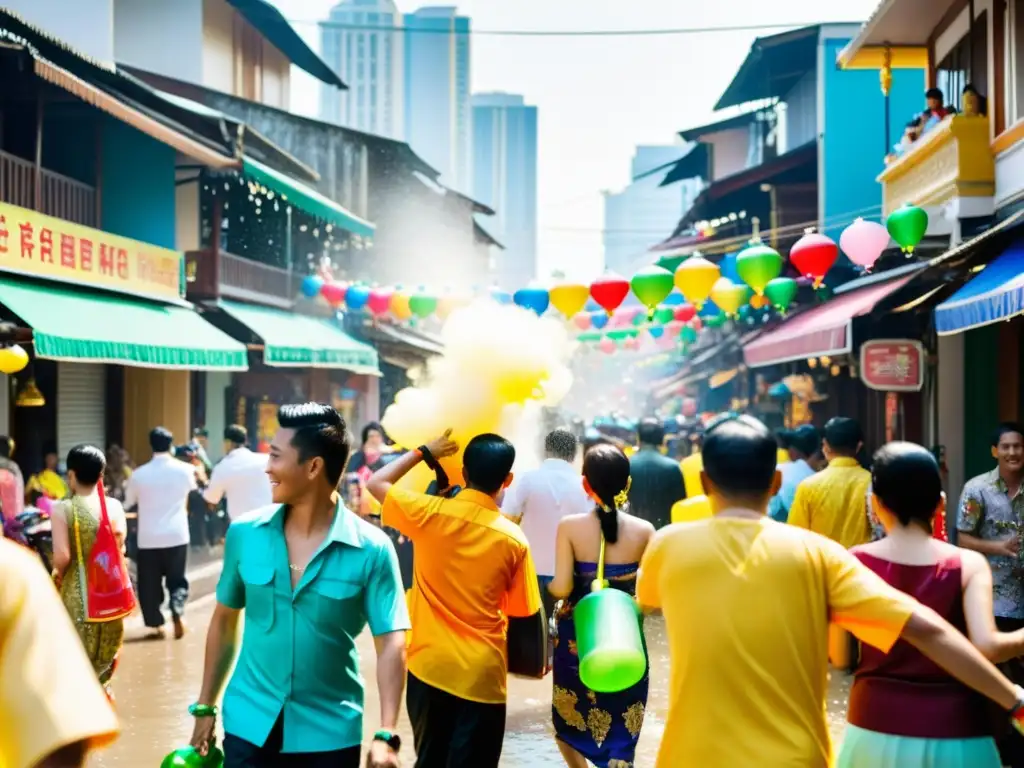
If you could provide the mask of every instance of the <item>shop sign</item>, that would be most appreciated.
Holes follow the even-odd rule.
[[[0,202],[0,271],[103,289],[155,299],[176,300],[184,296],[184,257],[182,253],[114,235],[5,203]]]
[[[923,389],[926,354],[923,345],[915,340],[876,340],[865,342],[860,348],[860,374],[862,382],[870,389],[888,392],[916,392]]]

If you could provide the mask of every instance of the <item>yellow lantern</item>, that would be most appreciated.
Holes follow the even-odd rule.
[[[399,321],[406,321],[412,317],[412,311],[410,305],[410,296],[402,291],[396,290],[391,297],[389,305],[389,309],[392,315]]]
[[[695,254],[684,261],[676,270],[674,280],[676,286],[688,301],[696,307],[700,309],[711,294],[712,288],[720,276],[720,267],[699,255]]]
[[[588,285],[564,283],[555,286],[549,290],[549,301],[567,320],[582,311],[590,295],[590,291]]]
[[[729,317],[733,317],[737,314],[739,309],[746,301],[747,289],[743,286],[737,285],[727,278],[722,277],[716,280],[710,292],[710,297],[717,307]]]
[[[26,351],[20,345],[12,345],[0,347],[0,373],[11,375],[24,369],[29,361],[29,357]]]

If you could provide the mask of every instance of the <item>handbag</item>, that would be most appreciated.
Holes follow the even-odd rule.
[[[115,535],[109,518],[103,485],[101,480],[97,485],[101,513],[95,542],[88,554],[83,551],[78,518],[72,502],[70,506],[78,555],[78,566],[85,612],[85,621],[89,623],[102,623],[123,619],[135,609],[136,601],[125,559]]]

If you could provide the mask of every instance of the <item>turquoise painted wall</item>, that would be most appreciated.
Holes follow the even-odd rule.
[[[884,165],[884,154],[902,137],[904,125],[924,107],[925,70],[898,69],[893,71],[893,82],[890,99],[891,133],[884,145],[884,102],[877,70],[839,70],[835,62],[838,54],[849,41],[844,39],[827,39],[823,43],[824,51],[823,93],[824,97],[823,123],[824,149],[820,176],[822,195],[821,217],[826,222],[825,233],[837,240],[844,227],[858,215],[879,221],[882,201],[881,186],[876,180]]]
[[[175,150],[117,120],[105,117],[102,129],[103,142],[102,159],[102,230],[166,248],[175,248]]]

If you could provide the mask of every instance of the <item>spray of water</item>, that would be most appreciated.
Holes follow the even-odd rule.
[[[433,359],[414,386],[401,391],[383,416],[383,426],[398,444],[409,447],[420,445],[449,428],[462,447],[476,434],[496,432],[515,442],[517,449],[516,472],[535,464],[543,406],[557,406],[573,384],[568,364],[572,345],[563,325],[556,320],[541,318],[519,307],[499,305],[489,300],[480,300],[452,313],[443,327],[444,355]],[[430,482],[430,472],[424,468],[407,476],[406,485],[421,490]],[[461,454],[444,463],[451,480],[462,483]]]

